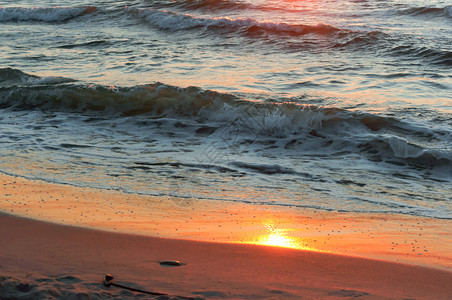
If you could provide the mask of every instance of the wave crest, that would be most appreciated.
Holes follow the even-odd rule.
[[[87,14],[95,12],[96,8],[92,6],[87,7],[67,8],[63,7],[41,8],[32,8],[14,7],[0,8],[0,22],[11,22],[30,21],[53,22],[60,22],[65,21]]]
[[[16,69],[10,68],[0,68],[0,88],[5,88],[17,86],[28,86],[45,85],[49,85],[65,83],[74,82],[74,79],[57,76],[40,77],[35,75],[29,74]]]
[[[422,169],[445,168],[447,176],[452,176],[452,152],[450,151],[437,149],[428,149],[400,137],[394,136],[388,137],[377,137],[358,146],[362,151],[372,161],[379,162],[383,161],[390,164],[401,166],[411,166]]]
[[[172,2],[164,1],[154,1],[151,3],[152,7],[157,8],[164,8],[173,7],[185,9],[196,10],[231,10],[240,10],[252,8],[257,8],[252,4],[248,3],[239,1],[221,0],[184,0],[180,1],[170,1]]]
[[[248,18],[247,19],[239,18],[235,19],[227,17],[204,18],[192,16],[188,14],[184,14],[166,11],[143,9],[138,10],[132,8],[127,11],[137,14],[152,25],[164,30],[177,31],[203,27],[209,29],[224,29],[254,34],[263,31],[267,33],[282,35],[299,36],[307,34],[312,34],[327,35],[342,32],[352,32],[348,30],[339,28],[326,24],[310,25],[267,22],[262,22]]]
[[[138,123],[152,121],[158,119],[178,124],[184,128],[184,124],[192,124],[185,130],[195,130],[191,133],[200,136],[216,136],[216,138],[229,138],[229,134],[237,135],[239,144],[257,144],[268,145],[269,139],[272,144],[290,151],[320,151],[328,155],[344,151],[360,152],[372,161],[389,163],[402,166],[411,166],[429,169],[439,167],[445,167],[452,171],[452,153],[448,146],[444,147],[451,138],[447,133],[434,131],[389,117],[361,112],[353,112],[335,107],[322,107],[291,102],[259,101],[252,101],[230,94],[206,90],[196,87],[177,87],[158,83],[129,87],[120,87],[79,84],[64,82],[70,80],[59,77],[42,77],[26,74],[18,69],[0,69],[0,108],[16,110],[29,110],[60,111],[84,114],[98,118],[115,118],[130,117]],[[226,133],[219,128],[228,128]],[[24,81],[28,84],[16,84]]]
[[[438,7],[426,7],[428,6],[410,8],[402,11],[402,14],[404,14],[416,16],[439,17],[443,17],[452,18],[452,6],[448,5],[450,6],[441,7],[437,8]]]
[[[394,47],[389,51],[394,55],[404,57],[420,59],[424,59],[434,64],[439,65],[452,66],[452,51],[445,50],[434,48],[428,48],[424,46],[419,47],[414,45],[399,45]]]

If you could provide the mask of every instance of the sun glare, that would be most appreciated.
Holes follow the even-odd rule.
[[[302,240],[290,237],[287,234],[287,230],[275,228],[273,225],[266,225],[268,230],[268,234],[262,235],[252,242],[251,243],[253,244],[269,246],[290,248],[307,250],[318,251],[317,249],[307,246],[309,245],[303,244]]]
[[[257,244],[272,246],[284,247],[291,248],[297,248],[295,241],[285,236],[280,232],[274,232],[266,236],[261,237],[258,241]]]

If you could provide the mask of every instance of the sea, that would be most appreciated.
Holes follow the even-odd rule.
[[[245,203],[250,206],[309,209],[320,211],[410,216],[452,220],[452,2],[436,0],[156,0],[104,1],[64,0],[55,1],[7,0],[0,3],[0,173],[54,183],[172,199],[197,199],[219,203]]]

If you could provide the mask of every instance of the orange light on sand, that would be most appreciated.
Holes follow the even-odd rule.
[[[257,244],[265,245],[282,247],[293,248],[297,248],[295,241],[285,236],[280,232],[275,232],[265,236],[261,237],[258,241]]]
[[[254,242],[250,242],[253,244],[269,246],[280,247],[299,249],[315,251],[319,251],[318,250],[307,245],[302,243],[302,239],[297,239],[287,236],[287,230],[274,228],[272,225],[266,225],[266,226],[270,232],[268,234],[260,236]]]

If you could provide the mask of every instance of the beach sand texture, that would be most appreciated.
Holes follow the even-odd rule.
[[[2,214],[0,218],[1,225],[0,290],[3,299],[48,299],[78,299],[118,297],[151,296],[127,291],[114,287],[104,287],[102,281],[107,273],[112,273],[121,284],[150,291],[190,297],[238,299],[307,299],[322,298],[341,299],[358,297],[362,299],[448,299],[452,292],[451,273],[447,271],[395,263],[315,252],[265,246],[211,243],[120,234],[52,224]],[[181,261],[184,265],[177,267],[163,267],[158,262],[169,259]]]
[[[123,233],[131,230],[123,224],[130,224],[130,220],[105,222],[104,227],[115,225],[118,233],[44,222],[5,214],[0,215],[0,294],[3,299],[79,299],[119,297],[151,297],[166,299],[168,296],[153,296],[124,290],[113,286],[105,287],[102,282],[106,274],[111,274],[115,277],[114,282],[139,289],[184,297],[198,297],[212,299],[291,299],[308,299],[321,298],[342,299],[358,297],[362,299],[448,299],[452,293],[452,274],[443,257],[443,267],[428,268],[423,266],[332,254],[325,251],[313,251],[246,244],[205,242],[151,237]],[[2,197],[9,201],[3,201],[2,211],[8,211],[5,205],[17,202],[14,207],[26,207],[30,210],[44,214],[59,211],[60,222],[71,219],[64,200],[73,201],[69,196],[107,199],[121,194],[109,194],[60,185],[55,185],[2,175]],[[165,267],[158,263],[165,260],[179,260],[183,266]],[[148,209],[148,219],[162,219],[158,214],[163,212],[156,209],[153,216]],[[99,203],[92,204],[106,214],[110,210],[103,210]],[[71,216],[76,219],[81,213],[75,209]],[[354,235],[349,235],[343,243],[350,243]],[[27,198],[44,200],[40,201],[21,202]],[[414,255],[428,262],[431,258]],[[134,215],[129,212],[124,218],[127,219]],[[35,207],[38,203],[47,209]],[[112,209],[107,219],[114,215]],[[385,258],[395,260],[394,255]],[[370,244],[363,251],[374,246]],[[122,195],[126,200],[129,195]],[[447,250],[448,244],[442,246]],[[258,217],[261,212],[255,211]]]
[[[452,299],[452,7],[449,0],[313,0],[143,0],[111,1],[64,0],[52,1],[14,0],[0,3],[0,299],[300,299]]]

